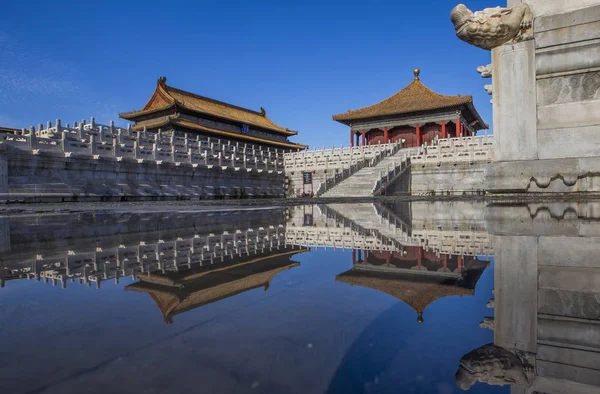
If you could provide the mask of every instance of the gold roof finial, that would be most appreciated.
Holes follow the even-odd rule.
[[[414,72],[415,79],[413,80],[418,81],[421,79],[419,77],[420,73],[420,69],[416,68],[415,70],[414,68],[413,74]]]

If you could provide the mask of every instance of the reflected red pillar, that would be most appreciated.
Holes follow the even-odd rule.
[[[350,141],[351,145],[349,146],[353,147],[354,145],[354,133],[351,129],[350,134]]]
[[[386,127],[384,127],[384,142],[385,144],[389,143],[388,128]]]
[[[354,248],[352,251],[352,264],[355,265],[356,265],[356,251]]]
[[[462,128],[460,120],[460,116],[456,121],[456,137],[460,137],[462,132]]]
[[[365,130],[362,130],[361,134],[362,136],[362,141],[361,145],[364,146],[365,144]]]
[[[446,123],[445,121],[442,121],[442,126],[441,124],[442,128],[441,132],[442,134],[442,138],[447,138]]]
[[[416,132],[417,146],[421,146],[422,142],[422,138],[421,134],[420,125],[418,124],[416,124]]]

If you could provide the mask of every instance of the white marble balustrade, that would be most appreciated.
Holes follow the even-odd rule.
[[[385,153],[390,154],[396,149],[397,145],[395,142],[390,144],[381,144],[364,146],[335,148],[309,151],[291,152],[284,154],[284,163],[286,172],[299,171],[314,171],[338,169],[348,168],[353,165],[366,160],[376,159]]]
[[[208,265],[217,264],[227,258],[249,256],[270,251],[278,250],[286,245],[285,236],[285,229],[283,225],[261,227],[253,229],[226,231],[221,234],[195,235],[189,238],[180,238],[149,243],[142,241],[134,245],[120,245],[113,248],[99,248],[89,251],[67,251],[65,255],[45,258],[38,254],[34,260],[21,263],[12,270],[20,271],[12,273],[54,284],[60,283],[65,288],[68,280],[90,286],[93,282],[97,288],[102,281],[114,279],[117,283],[120,277],[158,270],[163,271],[177,271],[181,267],[190,267],[194,265]]]
[[[438,166],[451,164],[466,163],[470,164],[479,163],[488,163],[494,160],[493,149],[493,137],[487,135],[478,137],[465,137],[442,139],[438,140],[437,144],[420,147],[418,151],[411,155],[411,165],[416,166],[436,165]]]
[[[40,124],[36,130],[33,126],[28,130],[23,129],[16,134],[0,133],[0,144],[9,145],[21,149],[30,150],[35,154],[43,154],[47,152],[63,153],[65,157],[80,156],[91,156],[94,160],[103,157],[119,160],[128,159],[142,161],[168,162],[178,165],[185,164],[196,166],[231,168],[236,170],[276,172],[282,174],[284,169],[284,150],[252,144],[235,143],[217,138],[186,135],[180,136],[173,133],[167,137],[161,131],[157,133],[116,128],[112,122],[108,125],[100,125],[92,118],[90,123],[81,122],[63,126],[59,119],[54,126],[49,121],[45,128]]]

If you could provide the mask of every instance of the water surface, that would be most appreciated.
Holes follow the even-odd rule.
[[[83,213],[75,215],[24,215],[0,218],[3,277],[0,293],[0,381],[5,393],[132,393],[218,392],[223,393],[463,393],[454,377],[464,355],[494,341],[494,331],[479,325],[487,317],[493,317],[494,261],[494,236],[486,230],[483,205],[428,206],[358,204],[354,206],[305,206],[252,210],[178,211],[123,214]],[[509,393],[510,386],[493,386],[479,382],[469,387],[469,393]]]

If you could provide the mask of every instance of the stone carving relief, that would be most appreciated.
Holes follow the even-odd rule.
[[[455,378],[457,386],[464,390],[468,390],[471,386],[477,382],[482,382],[491,385],[504,386],[502,385],[513,384],[523,387],[530,387],[534,379],[534,367],[529,361],[526,353],[521,352],[517,350],[511,351],[497,346],[493,344],[488,344],[472,351],[461,358],[459,367],[456,373]]]
[[[524,3],[510,8],[487,8],[481,11],[473,12],[467,8],[464,4],[460,4],[451,11],[451,20],[454,25],[457,36],[462,40],[475,46],[488,50],[512,41],[520,41],[533,38],[533,14],[529,5]]]
[[[480,321],[480,328],[487,328],[491,330],[494,330],[495,328],[495,324],[494,317],[484,317],[484,319],[481,323]]]
[[[492,64],[489,64],[485,66],[481,66],[477,67],[477,71],[481,76],[483,78],[491,78],[492,76]]]

